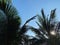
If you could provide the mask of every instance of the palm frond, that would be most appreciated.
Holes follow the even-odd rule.
[[[7,26],[6,33],[5,31],[6,36],[4,36],[8,39],[5,40],[8,42],[5,42],[9,45],[10,42],[10,44],[14,42],[11,41],[14,41],[16,38],[16,32],[19,28],[20,23],[21,25],[21,20],[19,16],[18,17],[18,13],[15,7],[11,4],[8,3],[10,2],[3,3],[5,2],[1,2],[0,4],[0,8],[4,13],[7,19],[7,23],[8,22],[6,26]],[[2,16],[3,16],[3,15],[2,14]]]
[[[37,34],[40,35],[40,31],[37,29],[31,26],[29,26],[32,31]]]
[[[43,39],[43,40],[47,38],[44,36],[46,33],[44,30],[33,28],[35,27],[30,26],[30,29],[36,34],[36,38],[37,36],[40,40]]]
[[[38,22],[36,22],[39,27],[39,28],[43,30],[42,24],[41,26]]]
[[[42,17],[38,15],[38,19],[39,25],[43,27],[45,29],[46,29],[47,21],[47,20]]]
[[[56,15],[55,16],[56,9],[52,10],[51,9],[50,18],[49,20],[51,20],[55,19]]]
[[[46,17],[44,13],[44,10],[42,8],[41,13],[43,18],[46,24]]]
[[[21,26],[20,33],[23,34],[28,30],[27,27],[29,26],[25,25],[32,20],[35,19],[36,16],[31,17],[33,18],[28,19],[22,27]]]
[[[43,18],[45,19],[45,17],[44,10],[42,8],[41,13]]]
[[[38,16],[38,20],[39,24],[43,24],[42,23],[44,20],[39,14]]]
[[[26,24],[37,17],[37,16],[38,15],[34,16],[26,21],[24,25]]]

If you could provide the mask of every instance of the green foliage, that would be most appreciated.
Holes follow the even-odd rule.
[[[46,30],[49,34],[50,30],[55,26],[53,24],[57,21],[53,20],[55,19],[55,10],[57,9],[52,10],[49,18],[47,16],[47,19],[44,13],[43,9],[41,10],[42,16],[40,16],[38,15],[39,26],[42,30]],[[37,24],[38,24],[38,23],[37,22]]]
[[[28,39],[24,39],[28,37],[24,34],[28,31],[27,30],[31,29],[30,28],[27,24],[28,23],[32,20],[36,18],[38,16],[33,16],[33,17],[27,20],[22,27],[21,26],[18,32],[18,37],[17,35],[18,40],[17,38],[18,43],[21,43],[23,38],[24,42],[25,41]],[[25,37],[25,36],[26,36],[27,37]]]
[[[55,16],[56,9],[52,10],[49,16],[48,18],[48,16],[46,17],[44,13],[44,10],[42,8],[41,12],[42,16],[40,15],[38,15],[38,22],[36,22],[39,27],[38,29],[32,27],[31,30],[32,28],[32,32],[33,30],[36,34],[36,36],[40,38],[40,40],[41,38],[44,43],[44,39],[46,41],[48,41],[48,45],[55,45],[55,44],[57,41],[56,42],[57,38],[57,37],[51,35],[50,32],[50,31],[54,30],[55,32],[54,26],[55,28],[56,20],[55,21],[56,14]],[[53,42],[55,43],[50,43]]]
[[[11,3],[9,3],[9,1],[4,2],[6,0],[0,1],[1,3],[0,3],[0,9],[2,10],[0,12],[2,11],[3,13],[0,13],[1,15],[0,15],[0,22],[5,21],[5,22],[3,22],[2,24],[0,23],[1,25],[3,25],[3,23],[5,23],[7,19],[7,24],[6,25],[2,26],[3,30],[5,31],[5,33],[3,33],[4,35],[2,35],[4,38],[5,43],[7,45],[8,44],[8,45],[11,45],[16,40],[16,33],[19,28],[19,27],[21,23],[21,20],[20,17],[18,16],[18,13],[16,9],[14,6],[13,7]],[[6,27],[6,30],[3,28]],[[1,45],[4,45],[4,42]],[[6,18],[6,20],[4,18]],[[1,21],[1,20],[3,20]],[[7,37],[5,38],[5,37]],[[7,27],[6,27],[7,26]]]
[[[3,18],[6,16],[6,20],[7,20],[7,22],[6,25],[4,25],[4,27],[2,27],[4,31],[5,30],[5,32],[4,35],[3,35],[5,38],[4,38],[4,42],[2,41],[2,44],[1,45],[4,45],[4,44],[7,45],[8,44],[8,45],[18,45],[21,41],[22,38],[24,38],[24,36],[21,35],[24,35],[24,33],[29,29],[27,28],[28,26],[26,24],[32,20],[35,19],[36,16],[33,17],[29,19],[25,23],[22,27],[19,27],[21,25],[21,18],[18,16],[18,13],[15,7],[11,3],[9,3],[9,1],[6,0],[1,0],[0,2],[2,3],[0,3],[0,9],[1,9],[1,11],[3,11],[2,15],[1,16],[2,16],[3,14],[5,14]],[[3,28],[6,27],[6,30]],[[2,17],[1,18],[2,19]],[[19,28],[21,28],[19,29]],[[5,22],[4,23],[5,23]],[[3,39],[3,38],[2,39]]]
[[[3,44],[4,45],[5,44],[5,41],[4,40],[5,40],[5,33],[6,33],[6,29],[7,29],[7,19],[6,16],[2,10],[0,10],[0,44],[2,45]],[[3,43],[4,43],[4,44]]]
[[[41,16],[39,15],[34,16],[26,21],[24,25],[22,27],[20,26],[21,24],[21,19],[18,15],[18,13],[15,7],[12,5],[11,0],[0,0],[0,45],[18,45],[22,42],[22,38],[27,44],[28,40],[27,38],[28,38],[25,34],[26,31],[30,29],[35,32],[37,37],[39,37],[39,40],[38,40],[33,44],[31,45],[35,45],[37,42],[38,44],[39,45],[41,43],[45,42],[44,41],[48,41],[48,45],[50,44],[51,45],[56,45],[55,42],[55,41],[59,43],[59,40],[55,37],[57,36],[53,36],[50,34],[50,30],[51,31],[54,29],[56,21],[55,18],[56,17],[55,13],[56,9],[52,10],[50,14],[50,17],[46,16],[48,17],[45,16],[43,8],[41,11],[42,16],[41,14]],[[28,26],[27,23],[28,23],[32,20],[36,18],[37,16],[38,18],[38,22],[36,22],[39,27],[40,28],[35,28],[31,26]],[[25,38],[25,36],[26,36],[26,37]],[[48,39],[49,40],[47,40],[47,39]],[[55,43],[52,43],[53,42]]]
[[[12,0],[0,0],[0,2],[2,2],[7,3],[5,2],[11,3]]]

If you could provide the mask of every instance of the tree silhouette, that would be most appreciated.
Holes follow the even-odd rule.
[[[38,15],[38,22],[36,22],[39,27],[38,29],[31,27],[32,31],[34,31],[37,35],[36,36],[40,38],[40,41],[41,39],[43,43],[45,39],[46,43],[47,41],[47,45],[57,45],[58,43],[57,44],[58,41],[56,40],[59,40],[57,37],[55,26],[56,24],[56,17],[55,19],[56,15],[55,13],[56,9],[52,10],[51,11],[50,15],[46,17],[44,13],[44,10],[43,9],[41,10],[42,16]],[[41,43],[40,42],[40,44],[41,44]]]
[[[0,11],[1,18],[0,19],[2,19],[0,20],[2,22],[2,21],[5,21],[5,22],[2,23],[2,24],[0,23],[1,25],[4,25],[4,27],[2,27],[4,31],[4,33],[1,35],[5,38],[3,38],[4,39],[4,44],[2,40],[2,44],[1,45],[11,45],[14,41],[16,39],[16,32],[19,29],[19,26],[21,24],[21,20],[20,17],[18,16],[18,13],[16,9],[14,6],[13,7],[11,3],[9,3],[9,1],[2,0],[0,1],[0,9],[1,11]],[[6,25],[3,24],[3,23],[5,23]],[[6,27],[6,29],[4,29]],[[1,12],[3,12],[1,13]],[[6,18],[6,20],[5,19]],[[6,20],[8,20],[6,21]],[[3,19],[4,19],[4,20]],[[2,21],[1,20],[2,20]],[[6,22],[6,23],[5,23]]]
[[[28,37],[25,35],[25,31],[26,33],[30,28],[30,26],[26,24],[29,23],[31,20],[36,19],[34,18],[38,16],[34,16],[32,17],[26,21],[22,27],[21,26],[18,32],[17,31],[18,35],[17,37],[18,39],[18,43],[19,43],[23,42],[21,40],[23,39],[25,41],[29,39],[25,39]]]
[[[1,25],[0,30],[3,32],[0,32],[1,33],[0,38],[1,36],[0,40],[1,38],[0,43],[2,45],[19,45],[19,43],[20,43],[22,38],[24,38],[24,33],[26,32],[28,28],[27,27],[29,26],[25,25],[32,20],[35,19],[36,16],[32,17],[33,18],[28,19],[22,27],[20,26],[21,24],[21,19],[18,15],[18,13],[16,9],[12,4],[11,1],[7,0],[0,0],[0,27]],[[2,24],[2,22],[3,22],[3,23]]]
[[[43,14],[40,16],[40,15],[36,15],[36,16],[34,16],[26,21],[23,26],[21,26],[21,18],[19,17],[18,13],[15,7],[12,5],[11,0],[0,0],[0,45],[18,45],[22,43],[23,40],[25,44],[26,45],[26,43],[28,43],[28,41],[29,39],[27,39],[28,37],[25,35],[25,32],[30,29],[36,33],[36,37],[38,37],[39,39],[35,38],[31,40],[34,41],[31,45],[40,45],[41,43],[44,43],[46,41],[48,45],[59,45],[59,42],[60,42],[59,38],[60,39],[59,36],[57,36],[58,34],[56,33],[55,24],[56,24],[56,20],[55,20],[56,15],[55,14],[56,9],[52,10],[49,16],[46,17],[44,13],[44,10],[42,8],[41,13]],[[34,28],[34,27],[27,25],[27,23],[29,23],[31,20],[35,19],[35,17],[37,17],[38,16],[38,22],[36,22],[39,27],[39,28]],[[36,39],[36,41],[34,41]],[[60,27],[60,26],[57,26]],[[38,43],[36,44],[36,43]],[[57,37],[58,37],[58,38]],[[28,45],[28,44],[27,45]]]

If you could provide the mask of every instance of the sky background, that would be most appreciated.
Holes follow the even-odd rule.
[[[44,10],[46,15],[48,15],[49,14],[51,10],[56,8],[56,12],[57,20],[59,20],[60,22],[60,0],[13,0],[12,4],[13,2],[13,4],[16,8],[18,12],[20,17],[21,17],[22,21],[22,26],[25,22],[25,21],[34,16],[38,14],[40,15],[41,13],[40,12],[43,7]],[[35,22],[36,20],[32,21],[28,24],[35,27],[38,27]],[[34,35],[34,32],[33,34],[30,30],[29,33],[28,31],[29,35]]]

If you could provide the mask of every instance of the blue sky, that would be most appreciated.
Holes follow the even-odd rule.
[[[48,15],[49,14],[51,10],[56,8],[57,10],[56,11],[57,19],[60,20],[60,0],[13,0],[13,4],[16,8],[18,12],[20,17],[21,17],[22,21],[22,26],[24,24],[26,20],[32,17],[37,14],[42,14],[40,12],[43,7],[44,10],[46,15]],[[31,26],[38,27],[35,22],[37,20],[33,20],[35,21],[32,21],[29,23]],[[29,33],[31,34],[31,30]]]

